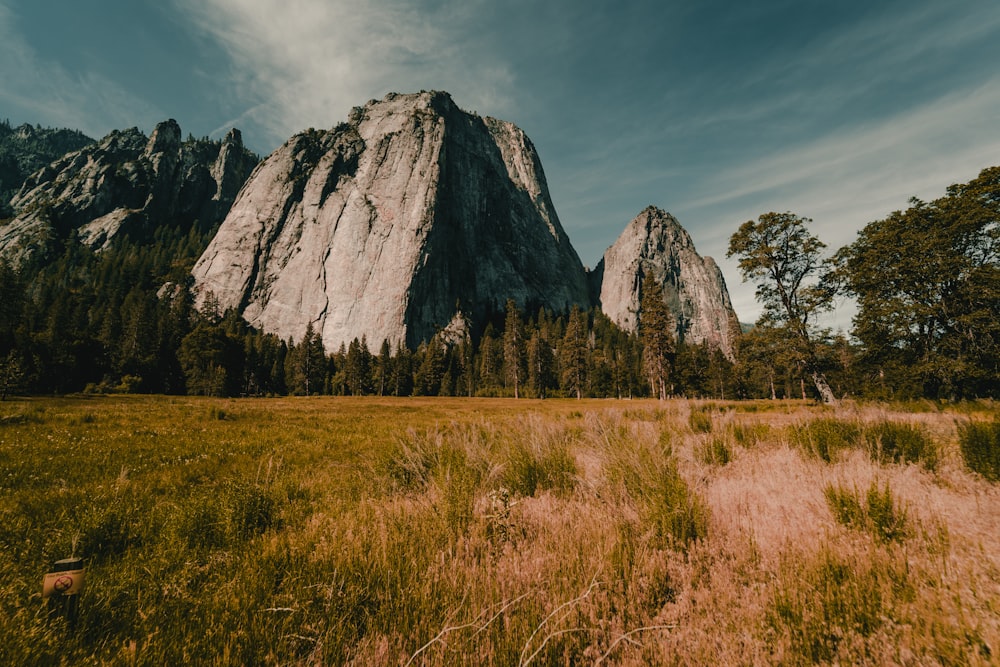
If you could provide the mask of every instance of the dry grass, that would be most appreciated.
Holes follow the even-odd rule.
[[[916,413],[884,405],[847,405],[835,411],[791,401],[771,403],[461,400],[292,399],[231,401],[121,398],[9,402],[0,407],[0,664],[275,664],[436,665],[615,664],[994,664],[1000,651],[1000,488],[964,466],[956,429],[970,417],[936,409]],[[39,585],[47,563],[75,552],[87,558],[89,580],[74,633],[47,615]],[[902,450],[912,455],[886,456],[882,444],[901,433]],[[996,409],[986,404],[972,417],[988,421]]]

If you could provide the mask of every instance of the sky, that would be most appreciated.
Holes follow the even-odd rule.
[[[698,251],[720,263],[740,321],[753,322],[759,313],[753,285],[742,283],[735,258],[725,258],[729,238],[739,225],[768,211],[789,211],[811,220],[810,229],[833,251],[850,242],[864,225],[907,207],[911,197],[934,200],[951,184],[970,181],[985,167],[1000,164],[1000,2],[993,0],[767,0],[748,2],[657,0],[108,0],[0,0],[0,119],[82,130],[93,138],[133,125],[148,133],[161,119],[176,118],[185,134],[221,138],[232,126],[240,129],[248,147],[264,156],[305,128],[330,128],[345,120],[351,108],[394,91],[447,90],[461,108],[513,122],[527,132],[540,155],[556,211],[583,263],[592,268],[630,220],[649,204],[671,212],[691,235]],[[847,331],[854,305],[842,301],[825,323]]]

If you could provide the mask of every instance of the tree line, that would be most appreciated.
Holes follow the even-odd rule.
[[[1000,395],[1000,168],[990,168],[971,183],[949,187],[945,197],[929,203],[913,200],[909,209],[867,225],[852,244],[824,258],[825,245],[807,229],[810,220],[791,213],[767,213],[740,226],[730,239],[729,256],[737,256],[743,278],[754,282],[764,311],[754,327],[740,336],[732,359],[706,345],[688,345],[673,338],[674,322],[651,275],[642,280],[639,332],[624,332],[597,309],[525,313],[510,300],[479,336],[441,334],[414,349],[361,339],[328,351],[319,332],[309,328],[300,340],[287,340],[253,329],[233,311],[222,312],[211,299],[198,311],[190,291],[190,270],[215,231],[198,226],[157,228],[152,239],[122,240],[97,254],[70,238],[57,259],[13,268],[0,263],[0,399],[10,393],[129,392],[239,396],[302,394],[554,397],[615,397],[814,398],[830,401],[843,397],[964,399]],[[817,316],[846,294],[859,303],[850,337],[818,327]]]

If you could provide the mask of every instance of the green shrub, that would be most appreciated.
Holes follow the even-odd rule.
[[[770,431],[770,427],[766,424],[757,423],[743,424],[738,423],[732,425],[731,430],[734,441],[747,449],[757,446],[766,438]]]
[[[726,437],[722,436],[717,436],[709,439],[700,444],[697,450],[698,457],[701,462],[707,465],[714,465],[723,466],[729,463],[733,459],[732,450]]]
[[[208,549],[221,548],[226,544],[228,520],[225,507],[216,493],[209,493],[201,496],[189,498],[179,509],[176,519],[176,534],[187,547],[193,549]]]
[[[906,535],[907,517],[906,511],[896,502],[887,483],[881,490],[877,481],[873,481],[863,499],[859,492],[849,490],[830,484],[823,490],[827,503],[837,522],[843,525],[865,531],[882,541],[899,541]]]
[[[864,525],[865,519],[865,513],[856,491],[847,490],[842,487],[830,484],[823,490],[827,503],[836,521],[843,525],[851,527],[859,527]]]
[[[530,497],[543,490],[554,490],[560,492],[568,492],[574,488],[577,473],[575,460],[565,446],[555,446],[543,451],[535,451],[521,442],[515,442],[510,444],[501,476],[501,484],[517,495]]]
[[[94,508],[83,521],[81,526],[80,551],[85,557],[97,559],[121,555],[131,548],[140,546],[144,541],[146,529],[151,523],[148,504],[141,503],[132,493],[118,493],[110,498],[95,501]]]
[[[686,545],[706,536],[708,523],[708,507],[700,496],[691,490],[679,472],[675,460],[670,460],[656,470],[650,486],[645,519],[655,527],[656,535],[666,544],[676,546]]]
[[[482,475],[480,470],[470,464],[468,455],[464,449],[445,444],[439,451],[439,456],[432,472],[432,482],[439,492],[440,512],[453,536],[457,537],[465,532],[472,520],[476,492]]]
[[[968,421],[958,425],[959,446],[965,464],[973,471],[978,473],[988,480],[995,482],[1000,480],[1000,420],[995,419],[992,423]]]
[[[881,421],[865,427],[864,436],[869,453],[873,460],[883,463],[919,463],[929,470],[936,469],[938,459],[936,446],[924,429],[917,425],[890,421]]]
[[[277,500],[270,490],[256,483],[234,482],[228,485],[224,495],[228,509],[229,525],[233,535],[239,539],[247,539],[263,533],[274,527],[278,527],[280,523],[279,509]]]
[[[655,444],[644,445],[626,437],[624,433],[617,434],[622,440],[615,440],[613,448],[609,450],[608,480],[619,485],[638,511],[642,530],[651,530],[656,541],[663,547],[682,548],[707,535],[709,513],[707,504],[699,494],[690,488],[678,469],[677,460],[672,453],[667,432],[661,431],[660,440]]]
[[[692,410],[689,417],[689,425],[692,431],[696,433],[708,433],[712,431],[713,424],[711,414],[703,410]]]
[[[828,418],[823,418],[810,421],[800,425],[792,427],[792,440],[794,444],[809,454],[827,462],[833,462],[842,450],[849,449],[855,446],[861,434],[861,428],[854,422]]]
[[[911,586],[907,579],[905,563],[894,562],[873,552],[868,562],[853,563],[828,550],[823,550],[813,562],[805,561],[785,564],[777,582],[766,619],[773,629],[788,636],[795,659],[788,660],[792,664],[842,662],[849,663],[863,655],[863,648],[858,646],[857,638],[866,639],[874,635],[885,622],[891,619],[893,603],[897,597],[904,597]],[[862,655],[851,653],[861,649]]]

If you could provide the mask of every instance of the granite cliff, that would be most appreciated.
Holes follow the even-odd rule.
[[[710,347],[720,349],[728,358],[733,358],[735,341],[740,331],[738,320],[732,306],[723,276],[713,259],[697,255],[690,236],[670,214],[650,205],[629,223],[618,239],[606,252],[591,276],[593,293],[598,305],[609,318],[625,330],[636,332],[641,316],[639,305],[641,300],[640,288],[646,274],[650,272],[663,287],[664,299],[676,320],[676,339],[691,344],[708,343]]]
[[[665,300],[675,316],[677,339],[689,343],[706,342],[731,357],[739,329],[720,270],[711,259],[698,256],[690,237],[671,215],[650,206],[631,222],[594,271],[588,274],[566,236],[551,201],[539,157],[525,133],[511,123],[462,111],[445,92],[423,92],[406,95],[391,94],[353,110],[347,121],[325,131],[310,130],[294,136],[262,162],[244,148],[238,129],[221,141],[181,140],[181,129],[173,119],[159,124],[148,138],[136,128],[113,132],[102,140],[60,157],[27,178],[11,201],[16,217],[0,227],[0,257],[16,265],[33,256],[43,260],[70,238],[99,251],[121,235],[143,242],[161,225],[219,230],[192,270],[197,298],[203,304],[211,294],[220,309],[235,308],[252,326],[299,341],[310,324],[330,351],[361,338],[374,349],[384,340],[413,348],[438,333],[477,332],[502,311],[509,298],[527,312],[598,306],[621,327],[635,332],[639,319],[640,285],[648,271],[665,287]],[[17,131],[26,136],[34,131],[27,125]]]
[[[113,132],[100,141],[63,156],[29,176],[9,203],[16,214],[12,221],[0,227],[0,256],[16,265],[37,253],[43,257],[57,246],[58,242],[75,234],[79,241],[99,250],[122,232],[138,240],[151,234],[158,225],[190,225],[196,220],[207,227],[217,225],[228,211],[239,190],[257,161],[257,157],[244,148],[239,130],[232,130],[222,142],[195,140],[181,141],[181,129],[174,120],[159,123],[148,138],[136,128]]]
[[[252,325],[298,341],[311,323],[329,350],[364,337],[373,348],[385,340],[414,347],[461,317],[475,328],[502,309],[510,297],[522,308],[563,311],[574,304],[589,305],[587,276],[555,213],[536,151],[525,134],[511,123],[462,112],[445,92],[425,92],[407,95],[392,94],[354,109],[347,121],[328,131],[311,130],[296,135],[262,162],[244,187],[217,234],[192,271],[200,300],[211,292],[222,308],[236,307]]]
[[[9,205],[10,200],[20,189],[26,179],[32,174],[46,165],[69,152],[78,150],[95,142],[78,130],[44,128],[28,124],[12,127],[8,121],[2,121],[0,125],[0,219],[12,217],[13,211]]]

